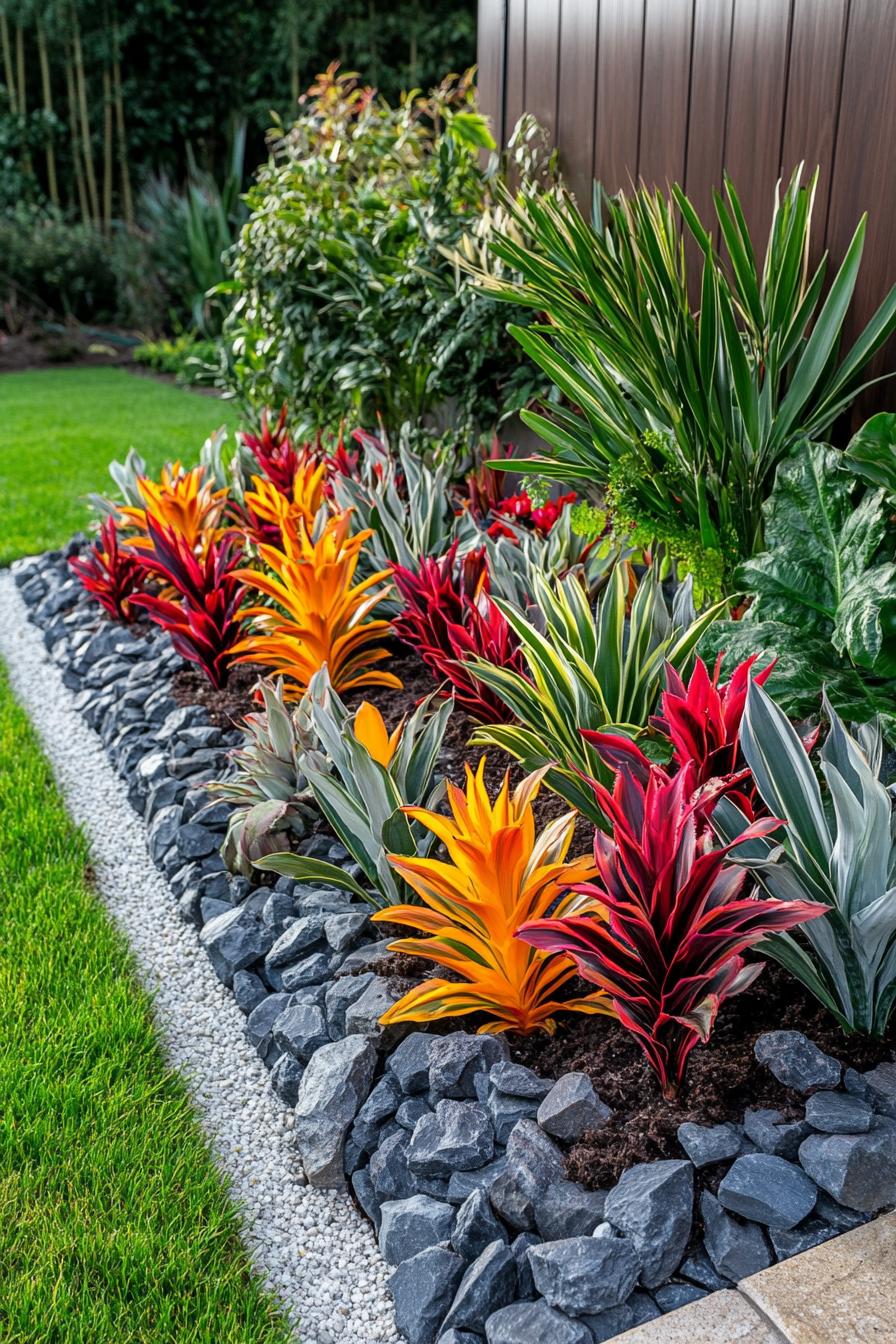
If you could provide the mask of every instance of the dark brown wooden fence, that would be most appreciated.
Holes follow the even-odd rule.
[[[503,142],[524,110],[532,113],[554,132],[565,173],[586,212],[594,177],[613,191],[640,177],[653,184],[679,181],[705,217],[711,217],[711,192],[727,169],[737,187],[754,238],[765,242],[775,182],[802,161],[821,168],[814,223],[817,247],[827,246],[839,261],[862,212],[870,216],[853,322],[865,321],[896,278],[896,0],[479,0],[479,78],[481,102]]]

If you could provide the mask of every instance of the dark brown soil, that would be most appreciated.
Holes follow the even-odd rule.
[[[857,1036],[847,1037],[816,1000],[781,969],[769,963],[752,988],[722,1006],[710,1043],[691,1052],[683,1094],[676,1104],[665,1100],[637,1042],[618,1024],[607,1018],[569,1016],[562,1020],[555,1037],[535,1036],[508,1040],[514,1057],[548,1078],[570,1071],[586,1072],[602,1099],[615,1111],[606,1129],[587,1134],[569,1151],[569,1176],[592,1188],[604,1188],[616,1181],[623,1170],[637,1162],[682,1155],[675,1131],[684,1120],[707,1124],[741,1120],[747,1107],[770,1107],[792,1116],[801,1112],[803,1098],[779,1084],[755,1058],[752,1047],[761,1033],[784,1027],[802,1031],[821,1048],[848,1065],[863,1070],[892,1057],[896,1041],[896,1021],[883,1042]]]
[[[260,676],[267,670],[255,664],[239,664],[232,669],[226,685],[220,689],[213,687],[198,666],[184,662],[175,672],[171,686],[172,697],[179,706],[198,704],[204,707],[212,723],[218,728],[229,728],[240,722],[243,717],[257,707],[253,699],[253,692]]]

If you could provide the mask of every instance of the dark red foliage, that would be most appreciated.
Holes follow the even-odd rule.
[[[392,623],[397,636],[415,650],[436,675],[449,681],[456,700],[472,717],[484,722],[506,722],[513,716],[505,704],[474,677],[468,661],[478,656],[498,666],[524,671],[518,642],[506,619],[490,598],[487,560],[483,549],[475,550],[458,559],[456,541],[440,559],[422,558],[416,571],[397,565],[392,566],[393,579],[405,606]]]
[[[495,512],[506,517],[510,517],[527,524],[541,535],[546,536],[552,529],[566,506],[575,501],[577,497],[574,492],[547,499],[543,505],[535,507],[527,491],[524,489],[516,494],[500,502],[497,506]],[[490,534],[496,535],[506,531],[498,516],[489,528]]]
[[[148,516],[147,529],[152,548],[143,553],[147,570],[175,589],[178,599],[144,593],[133,597],[133,602],[145,608],[152,619],[168,633],[175,648],[182,657],[200,667],[214,687],[221,688],[226,682],[234,647],[243,634],[243,626],[238,613],[246,590],[232,572],[241,565],[244,558],[231,535],[220,541],[208,538],[202,556],[195,555],[186,540],[174,530],[162,527]]]
[[[488,449],[480,448],[477,464],[466,477],[469,507],[472,514],[480,524],[487,525],[491,536],[515,535],[501,520],[501,516],[511,518],[545,536],[549,533],[565,507],[578,498],[574,493],[564,494],[555,499],[548,499],[543,505],[535,506],[525,488],[521,488],[517,493],[508,495],[507,486],[512,479],[512,474],[489,467],[488,463],[505,461],[513,457],[515,450],[514,444],[504,445],[495,434]]]
[[[136,616],[130,599],[141,590],[145,576],[144,566],[136,554],[120,547],[117,526],[114,518],[108,517],[101,526],[100,535],[84,556],[69,558],[69,567],[77,575],[86,591],[100,603],[111,618],[124,623],[131,623]]]
[[[618,770],[612,793],[597,782],[592,783],[601,808],[612,824],[612,837],[596,832],[594,849],[599,881],[574,888],[602,904],[607,914],[531,921],[517,935],[538,948],[573,956],[583,977],[609,993],[621,1024],[636,1036],[667,1097],[674,1097],[683,1079],[688,1056],[698,1041],[708,1040],[721,1002],[746,988],[762,970],[761,963],[746,964],[741,954],[769,935],[825,913],[816,903],[743,897],[750,879],[746,871],[727,861],[734,844],[713,849],[713,835],[706,821],[708,795],[725,789],[722,780],[697,790],[695,763],[688,761],[673,780],[655,765],[648,768],[646,778],[624,765]],[[780,820],[765,818],[750,824],[735,845],[779,828]]]
[[[243,441],[253,454],[264,476],[284,495],[291,498],[294,479],[304,456],[293,446],[287,430],[287,408],[284,403],[275,426],[271,428],[267,410],[262,411],[260,432],[257,436],[243,432]]]

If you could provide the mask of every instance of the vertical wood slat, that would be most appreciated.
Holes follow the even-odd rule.
[[[694,0],[645,0],[638,173],[647,183],[659,186],[684,180],[691,76],[691,49]]]
[[[503,123],[504,107],[506,0],[478,0],[478,31],[477,54],[479,99],[480,111],[489,118],[493,135],[499,147],[504,144],[505,136]]]
[[[594,175],[610,192],[625,188],[637,177],[644,18],[644,0],[602,0],[599,9]]]
[[[712,199],[713,190],[722,187],[728,98],[728,82],[731,47],[734,0],[695,0],[693,50],[686,165],[684,187],[706,227],[715,219]]]
[[[820,167],[813,223],[820,253],[827,219],[834,145],[838,116],[838,106],[849,0],[827,0],[822,8],[813,0],[794,0],[787,101],[784,113],[781,172],[786,183],[799,162],[805,162],[807,175]]]
[[[525,111],[534,116],[539,123],[556,131],[557,121],[560,5],[539,0],[527,0],[526,19]]]
[[[526,109],[525,75],[526,63],[526,14],[527,0],[506,0],[506,37],[505,41],[506,63],[504,82],[504,104],[503,129],[505,143],[519,118]]]
[[[595,144],[594,112],[596,96],[599,0],[563,0],[560,17],[559,96],[556,144],[562,147],[562,170],[578,201],[580,207],[587,215],[590,206]]]

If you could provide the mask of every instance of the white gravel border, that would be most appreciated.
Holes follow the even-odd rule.
[[[99,894],[132,948],[142,983],[153,996],[155,1015],[167,1059],[183,1074],[202,1125],[241,1214],[245,1242],[260,1276],[282,1302],[290,1319],[299,1323],[300,1344],[381,1344],[399,1340],[385,1284],[390,1271],[381,1258],[371,1229],[345,1197],[307,1187],[291,1137],[291,1113],[268,1087],[266,1068],[242,1036],[244,1019],[231,994],[218,981],[192,927],[181,920],[168,887],[148,857],[144,826],[128,804],[123,785],[107,760],[99,738],[80,718],[55,666],[48,661],[40,632],[28,622],[26,608],[8,571],[0,573],[0,655],[7,664],[12,688],[36,729],[74,821],[81,825],[91,844]]]

